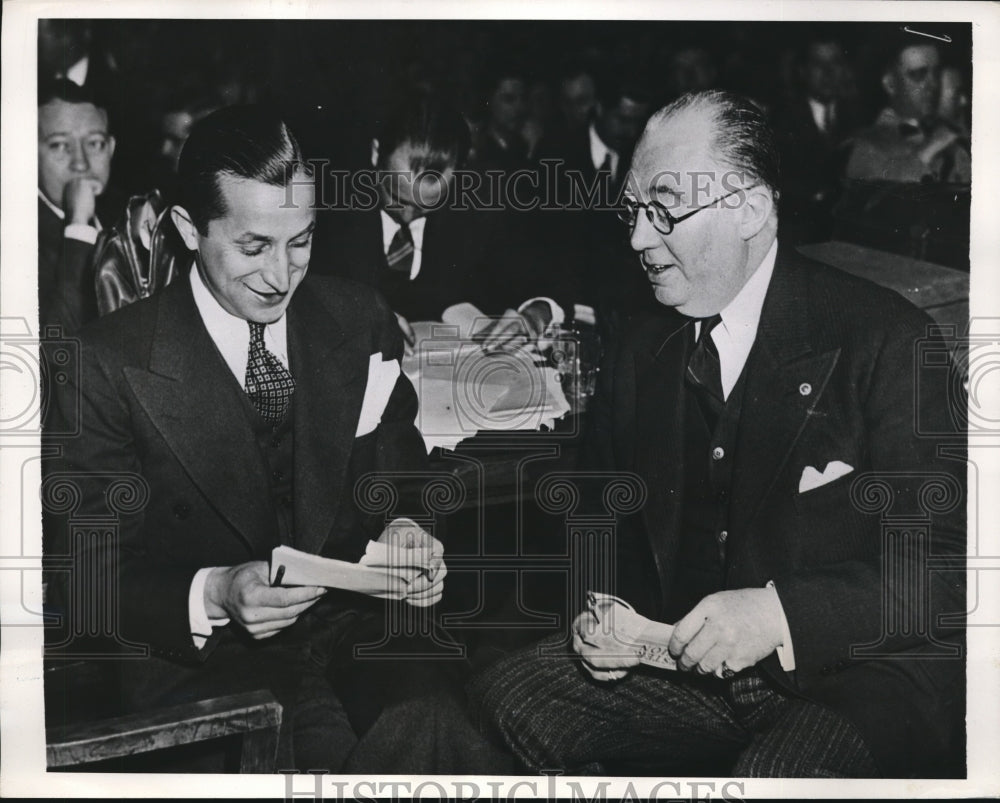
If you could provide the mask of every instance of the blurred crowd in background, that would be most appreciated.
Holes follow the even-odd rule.
[[[687,91],[720,88],[744,93],[769,114],[781,153],[781,241],[797,244],[842,239],[968,270],[971,103],[971,25],[882,23],[442,21],[58,20],[39,22],[39,81],[62,77],[88,88],[108,112],[110,132],[116,140],[109,184],[127,196],[158,187],[169,199],[179,154],[192,123],[212,110],[229,104],[263,102],[279,106],[307,156],[347,170],[371,167],[371,138],[402,98],[419,94],[448,97],[466,121],[472,139],[465,167],[484,172],[535,169],[547,158],[609,176],[612,193],[621,189],[632,149],[649,114]],[[633,265],[625,230],[611,214],[568,227],[534,223],[538,230],[575,239],[587,301],[602,300],[608,287],[624,293],[615,260]],[[628,275],[643,293],[640,271]]]

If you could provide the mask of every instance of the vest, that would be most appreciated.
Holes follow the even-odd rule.
[[[673,564],[674,570],[668,596],[665,622],[676,622],[703,598],[724,588],[726,553],[729,525],[729,509],[736,441],[742,405],[744,381],[742,374],[712,426],[713,416],[703,401],[703,394],[686,379],[682,396],[685,430],[683,464],[684,472],[681,523],[682,532]]]
[[[249,421],[266,468],[269,493],[276,519],[279,537],[274,545],[294,545],[293,444],[293,403],[289,408],[281,423],[275,427],[262,418],[246,394],[241,393],[243,410]]]

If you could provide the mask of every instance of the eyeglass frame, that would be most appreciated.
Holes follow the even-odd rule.
[[[617,213],[618,219],[632,230],[638,221],[640,209],[644,209],[648,221],[658,233],[668,236],[672,233],[677,224],[691,217],[701,211],[715,205],[737,193],[751,189],[757,185],[744,188],[738,188],[706,204],[677,217],[673,216],[664,204],[654,200],[645,203],[625,197],[623,201],[623,206]],[[665,232],[654,219],[659,217],[654,210],[661,210],[666,222],[669,227]],[[634,214],[629,220],[626,216],[634,207]]]

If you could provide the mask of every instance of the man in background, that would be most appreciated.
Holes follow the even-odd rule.
[[[99,229],[113,222],[124,203],[115,194],[107,192],[116,142],[109,129],[107,112],[87,89],[64,78],[42,83],[38,95],[38,173],[39,315],[42,326],[60,325],[65,333],[75,332],[82,325],[98,315],[91,261]]]
[[[968,139],[958,127],[937,116],[941,84],[941,60],[938,46],[925,38],[911,35],[894,43],[889,49],[890,56],[882,77],[882,86],[890,103],[879,113],[874,125],[858,133],[846,169],[846,177],[856,179],[878,179],[903,183],[940,182],[968,184],[971,180],[970,146]]]

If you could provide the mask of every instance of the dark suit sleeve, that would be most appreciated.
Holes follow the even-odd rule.
[[[142,459],[134,440],[131,415],[115,373],[101,357],[99,350],[85,341],[81,351],[80,381],[68,370],[69,382],[53,384],[49,433],[67,432],[76,434],[47,436],[45,444],[60,451],[46,462],[45,523],[46,554],[73,556],[73,572],[55,577],[57,587],[74,589],[76,597],[68,604],[85,607],[95,619],[87,625],[113,650],[116,641],[147,644],[156,652],[178,659],[201,660],[206,656],[194,648],[189,627],[188,594],[196,568],[153,560],[146,551],[143,529],[149,525],[144,509],[151,494],[156,493],[142,476]],[[93,524],[71,539],[72,524],[86,523],[88,517]],[[113,539],[99,533],[116,534]],[[106,616],[105,625],[97,619]]]
[[[63,236],[61,244],[54,287],[39,299],[39,313],[41,326],[61,326],[64,334],[73,334],[84,324],[97,317],[97,308],[93,266],[91,262],[96,246],[85,241]]]
[[[789,623],[795,655],[797,683],[804,689],[823,676],[847,667],[852,646],[875,645],[881,654],[893,654],[928,643],[927,631],[902,625],[915,620],[915,607],[926,611],[930,633],[936,638],[943,632],[938,626],[940,614],[965,612],[964,571],[928,571],[917,549],[884,548],[879,513],[869,513],[862,528],[854,499],[814,525],[831,528],[831,536],[843,538],[846,548],[856,552],[859,539],[871,539],[866,549],[871,559],[824,563],[773,579]],[[914,310],[890,323],[858,389],[871,471],[881,474],[891,473],[886,485],[891,514],[929,515],[929,554],[960,563],[965,553],[965,439],[949,412],[955,404],[964,410],[964,397],[933,371],[921,370],[915,347],[931,319]],[[919,488],[934,475],[945,475],[930,493],[921,497]],[[953,628],[945,635],[954,638],[958,631]],[[929,433],[956,433],[945,437]],[[800,519],[800,525],[809,526],[809,520]]]

